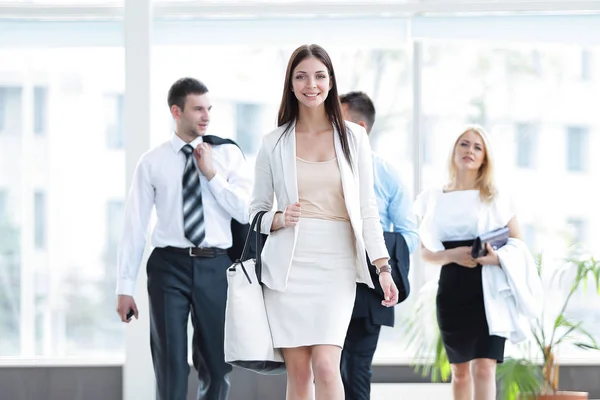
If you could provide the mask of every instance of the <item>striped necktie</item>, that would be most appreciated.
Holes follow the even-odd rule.
[[[199,175],[193,159],[194,148],[187,143],[182,149],[186,157],[186,161],[182,180],[183,196],[183,222],[185,237],[193,243],[198,248],[205,237],[205,227],[202,202],[201,189]]]

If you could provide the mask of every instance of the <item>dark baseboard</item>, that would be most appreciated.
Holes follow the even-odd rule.
[[[100,366],[92,367],[51,367],[47,366],[31,367],[0,367],[0,400],[122,400],[122,367],[113,365],[104,367]],[[285,398],[285,389],[286,379],[285,375],[273,376],[265,376],[237,369],[232,374],[232,388],[230,400],[277,400]],[[577,390],[590,392],[590,398],[600,398],[600,365],[569,365],[561,367],[560,386],[562,390]],[[412,367],[405,365],[380,365],[373,368],[373,383],[428,383],[428,380],[413,372]],[[188,400],[195,400],[195,392],[197,388],[197,378],[192,367],[189,380]]]

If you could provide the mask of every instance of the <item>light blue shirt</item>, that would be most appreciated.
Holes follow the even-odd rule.
[[[401,180],[399,174],[393,166],[374,153],[373,156],[374,184],[376,198],[380,216],[380,220],[384,231],[391,232],[400,232],[403,236],[411,253],[416,249],[419,243],[419,238],[417,232],[417,221],[415,216],[412,211],[412,201],[408,192]]]

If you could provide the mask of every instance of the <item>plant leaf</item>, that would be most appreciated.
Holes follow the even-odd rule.
[[[598,345],[594,344],[590,345],[585,343],[575,342],[574,345],[582,349],[587,350],[600,350],[600,348]]]
[[[563,318],[562,317],[559,327],[566,327],[568,328],[566,332],[562,334],[562,336],[556,340],[556,341],[553,345],[555,346],[559,344],[566,339],[569,339],[569,335],[573,332],[583,328],[581,328],[581,326],[583,322],[584,321],[581,321],[575,324],[572,323]]]
[[[497,365],[497,379],[500,385],[501,400],[515,400],[517,393],[529,392],[534,393],[539,393],[543,386],[543,380],[541,368],[540,366],[532,363],[526,359],[522,358],[523,359],[506,358],[503,363]]]
[[[585,329],[581,326],[580,326],[582,322],[580,322],[577,326],[576,331],[583,335],[588,340],[590,344],[590,348],[596,349],[600,349],[596,340],[593,334],[590,333]],[[574,338],[568,338],[573,341],[574,341]]]

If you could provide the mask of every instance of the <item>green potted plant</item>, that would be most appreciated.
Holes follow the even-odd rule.
[[[550,327],[544,325],[544,314],[531,324],[532,341],[520,346],[522,357],[507,357],[503,363],[497,366],[497,374],[502,400],[577,400],[588,399],[588,394],[584,392],[563,392],[558,389],[559,366],[556,355],[558,348],[563,345],[569,343],[586,350],[600,350],[595,338],[582,326],[583,322],[568,318],[567,308],[573,296],[580,288],[585,291],[590,281],[595,284],[596,293],[600,295],[600,262],[589,255],[582,256],[573,252],[556,276],[569,290],[561,306]],[[415,317],[404,324],[411,348],[415,348],[414,370],[425,376],[429,376],[432,382],[447,382],[450,378],[451,372],[435,319],[435,284],[426,284],[419,293],[416,303]],[[542,270],[542,256],[538,256],[536,259],[539,275]]]

